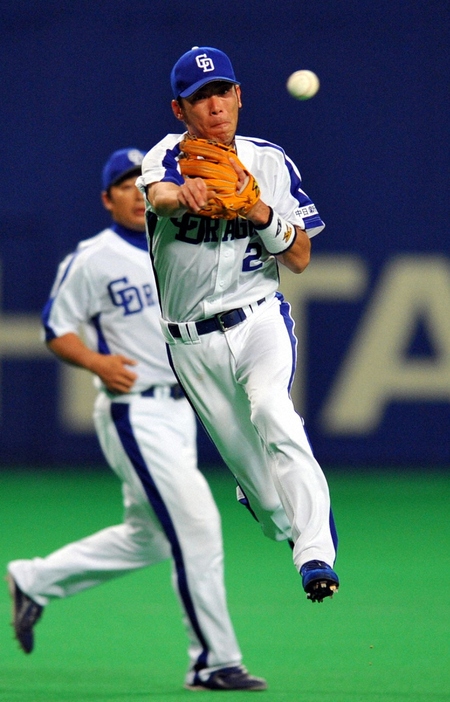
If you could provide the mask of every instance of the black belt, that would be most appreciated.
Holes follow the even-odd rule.
[[[203,335],[215,331],[221,331],[223,332],[245,320],[247,316],[243,308],[240,308],[218,314],[211,318],[195,322],[198,335]],[[168,325],[169,331],[174,338],[181,338],[181,331],[178,324],[170,323]],[[265,302],[265,297],[256,302],[258,306]]]
[[[156,391],[160,388],[169,388],[170,392],[169,393],[170,397],[176,400],[186,397],[182,388],[179,384],[175,384],[170,386],[152,386],[148,388],[140,393],[142,397],[154,397]]]

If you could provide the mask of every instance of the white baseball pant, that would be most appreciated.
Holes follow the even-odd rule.
[[[12,561],[7,567],[22,590],[41,605],[47,605],[50,600],[69,596],[117,577],[172,557],[173,567],[172,581],[184,611],[184,622],[188,633],[190,666],[220,667],[238,665],[241,661],[241,654],[227,609],[223,569],[223,549],[220,516],[206,480],[197,467],[195,416],[186,399],[156,398],[127,395],[125,401],[112,401],[101,392],[96,401],[94,416],[97,433],[106,459],[123,483],[124,522],[67,545],[44,558]]]
[[[308,560],[321,560],[333,566],[336,555],[337,539],[331,512],[328,485],[322,470],[314,456],[305,431],[302,418],[296,413],[289,392],[295,367],[296,345],[289,305],[278,295],[271,300],[252,307],[253,313],[244,321],[222,332],[216,331],[198,336],[191,322],[181,338],[173,338],[165,322],[161,322],[176,374],[223,459],[236,478],[265,534],[275,540],[289,539],[294,542],[293,557],[297,571]]]

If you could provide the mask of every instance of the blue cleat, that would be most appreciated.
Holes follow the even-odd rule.
[[[314,560],[306,562],[301,568],[300,572],[303,588],[307,594],[307,598],[314,602],[322,602],[324,598],[331,597],[338,591],[339,585],[339,579],[337,575],[329,565],[321,561]]]

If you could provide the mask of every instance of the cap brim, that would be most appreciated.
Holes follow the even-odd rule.
[[[135,166],[125,171],[119,176],[110,183],[108,187],[114,186],[119,184],[123,181],[130,177],[131,177],[135,174],[136,176],[141,175],[142,171],[140,164],[139,166]]]
[[[204,79],[194,84],[184,91],[180,93],[178,97],[187,98],[194,94],[195,92],[208,83],[220,81],[229,83],[235,85],[240,85],[239,81],[232,80],[228,77],[220,76],[216,76]]]

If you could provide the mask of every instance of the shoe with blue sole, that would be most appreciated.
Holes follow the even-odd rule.
[[[332,597],[338,591],[339,585],[339,578],[333,569],[326,563],[321,561],[314,560],[306,562],[301,568],[300,572],[303,588],[307,594],[307,598],[314,602],[321,602],[327,597]]]

